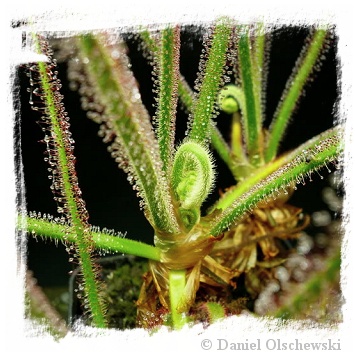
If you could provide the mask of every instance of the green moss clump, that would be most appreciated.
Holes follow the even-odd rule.
[[[137,311],[136,302],[138,299],[142,282],[142,276],[148,269],[148,265],[146,260],[132,259],[121,259],[122,264],[116,263],[116,268],[112,270],[103,266],[104,279],[107,286],[104,292],[104,297],[107,304],[107,315],[108,325],[110,328],[125,329],[131,329],[136,327],[136,321]]]

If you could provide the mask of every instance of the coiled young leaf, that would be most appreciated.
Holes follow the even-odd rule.
[[[215,176],[213,162],[211,155],[206,147],[193,141],[187,141],[179,147],[175,155],[172,173],[172,187],[175,197],[179,204],[179,209],[184,225],[188,228],[190,228],[199,221],[200,215],[200,207],[210,192],[213,186]]]
[[[222,88],[218,96],[218,104],[221,110],[228,114],[232,114],[236,112],[241,109],[245,113],[245,101],[243,92],[241,88],[233,84],[229,84]]]

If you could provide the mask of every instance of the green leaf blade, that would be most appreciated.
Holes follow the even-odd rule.
[[[203,144],[210,140],[210,122],[215,109],[216,102],[219,90],[221,86],[221,79],[223,72],[226,59],[226,54],[229,42],[231,31],[231,27],[228,20],[223,19],[217,23],[214,33],[211,47],[209,50],[209,56],[205,68],[203,81],[202,81],[198,96],[194,104],[191,121],[191,129],[188,136],[190,139]]]
[[[156,115],[158,127],[157,133],[161,159],[163,163],[163,170],[168,173],[170,170],[172,159],[172,154],[174,146],[175,134],[175,127],[178,85],[179,81],[179,58],[180,36],[180,32],[178,27],[174,28],[170,28],[163,29],[161,36],[161,44],[158,69],[159,92],[158,101],[158,110]]]
[[[104,252],[129,254],[156,261],[160,261],[161,255],[159,248],[137,241],[126,238],[122,235],[117,235],[101,232],[103,231],[91,231],[93,246],[94,249]],[[76,236],[70,226],[57,222],[42,218],[34,217],[31,215],[20,215],[18,218],[18,230],[24,230],[36,237],[47,238],[56,241],[62,241],[64,244],[76,242]]]
[[[75,237],[75,248],[82,271],[83,275],[84,291],[88,302],[94,325],[101,328],[106,327],[105,308],[103,301],[100,296],[100,284],[97,278],[96,270],[91,260],[92,238],[88,221],[88,214],[83,200],[81,194],[75,169],[75,160],[72,143],[64,108],[61,102],[61,96],[58,89],[60,87],[58,81],[53,80],[52,65],[45,62],[39,62],[38,66],[40,85],[40,90],[42,91],[50,134],[45,136],[45,141],[51,149],[51,162],[55,165],[55,169],[50,168],[53,175],[53,186],[58,186],[58,193],[61,197],[62,207],[58,207],[58,211],[64,212],[71,225],[71,230]],[[42,54],[46,54],[51,62],[51,56],[48,51],[48,45],[45,40],[34,34],[34,39],[38,53]]]
[[[307,49],[306,54],[302,54],[296,63],[301,63],[300,65],[295,67],[294,72],[291,76],[284,92],[282,101],[279,104],[273,120],[270,126],[270,134],[265,153],[265,161],[268,162],[272,160],[276,155],[279,144],[286,130],[303,89],[312,71],[322,49],[327,33],[326,29],[318,28],[315,32],[311,42]]]

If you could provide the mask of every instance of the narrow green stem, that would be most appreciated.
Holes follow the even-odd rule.
[[[254,78],[253,76],[255,99],[256,107],[257,121],[261,124],[263,121],[263,115],[262,96],[264,75],[263,71],[264,67],[265,47],[265,43],[266,41],[265,36],[264,29],[262,24],[258,24],[257,27],[254,42],[252,49],[252,54],[253,64],[254,72],[253,70]]]
[[[170,270],[169,273],[169,288],[170,306],[173,326],[175,330],[181,329],[187,322],[187,318],[184,312],[178,312],[178,306],[180,301],[184,295],[184,291],[186,284],[186,270]]]
[[[161,38],[161,45],[159,57],[158,72],[159,87],[158,106],[158,110],[156,115],[158,127],[157,133],[161,160],[163,164],[163,171],[168,172],[172,162],[172,154],[174,146],[175,134],[175,126],[177,99],[177,95],[179,78],[179,59],[180,37],[179,27],[175,28],[167,28],[162,31]]]
[[[188,112],[191,112],[193,107],[194,97],[194,93],[187,82],[185,78],[180,74],[180,78],[178,86],[178,91],[179,97],[183,105]]]
[[[224,162],[231,171],[232,169],[231,151],[229,146],[218,129],[215,125],[215,124],[211,123],[211,140],[212,146],[216,151],[220,157]]]
[[[156,261],[160,261],[161,252],[159,248],[137,241],[119,236],[98,231],[99,232],[93,231],[91,232],[93,244],[95,248],[106,252],[129,254]],[[44,219],[20,216],[18,220],[18,223],[24,222],[22,226],[18,225],[18,229],[23,229],[37,237],[49,238],[55,241],[61,241],[64,243],[75,243],[76,239],[76,236],[71,227],[66,225],[50,221]]]
[[[253,48],[254,57],[253,55],[255,66],[256,66],[258,75],[257,76],[260,83],[262,82],[263,73],[262,70],[264,65],[265,49],[265,43],[266,41],[264,29],[264,25],[260,23],[257,26],[255,42]],[[260,90],[261,88],[261,83],[260,85]]]
[[[250,47],[251,47],[249,35],[247,29],[243,29],[238,44],[238,53],[242,84],[245,101],[245,112],[243,116],[244,137],[245,139],[247,152],[251,163],[256,164],[260,161],[261,127],[261,123],[257,114],[256,97],[255,92],[259,91],[255,88],[255,77]]]
[[[276,155],[279,144],[287,128],[292,114],[296,108],[297,102],[310,75],[318,58],[324,43],[327,33],[326,29],[317,29],[310,44],[307,49],[306,53],[301,55],[302,56],[298,61],[293,73],[288,81],[283,95],[270,127],[270,134],[265,153],[265,161],[268,162],[272,160]]]
[[[233,114],[231,132],[231,161],[230,168],[232,173],[237,182],[244,180],[246,177],[251,176],[251,172],[253,172],[253,176],[256,168],[251,165],[245,153],[245,151],[242,132],[241,117],[239,112]]]

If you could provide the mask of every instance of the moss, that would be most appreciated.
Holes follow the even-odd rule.
[[[147,271],[148,265],[146,260],[132,259],[128,258],[126,259],[122,259],[117,262],[114,270],[111,270],[110,267],[103,267],[104,280],[107,286],[104,292],[104,297],[107,304],[107,318],[109,327],[121,329],[130,329],[136,327],[136,323],[137,309],[135,304],[138,299],[142,282],[142,274]],[[120,266],[119,262],[123,263]]]

